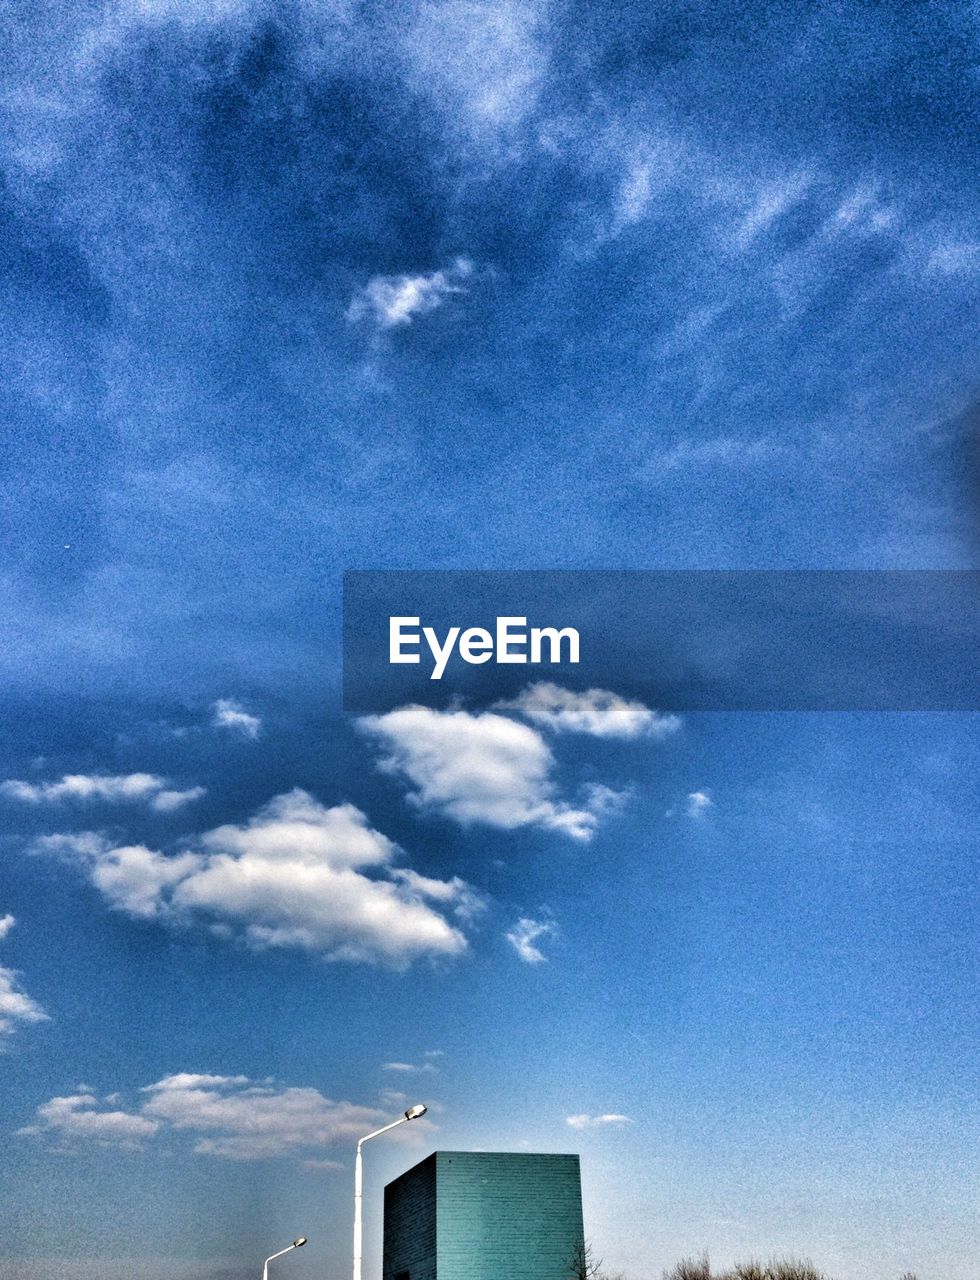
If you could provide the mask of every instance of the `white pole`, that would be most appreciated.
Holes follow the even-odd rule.
[[[356,1151],[355,1171],[354,1222],[353,1247],[353,1280],[361,1280],[362,1272],[362,1147],[365,1142],[409,1120],[415,1119],[425,1114],[426,1108],[423,1104],[418,1104],[396,1120],[358,1140]]]
[[[357,1144],[355,1167],[354,1237],[353,1254],[353,1280],[361,1280],[362,1246],[362,1144],[367,1139],[362,1139]]]
[[[269,1262],[298,1247],[306,1243],[306,1237],[301,1237],[295,1241],[289,1246],[266,1259],[263,1268],[263,1280],[268,1280],[268,1268]]]

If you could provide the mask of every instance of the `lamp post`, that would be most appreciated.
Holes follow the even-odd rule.
[[[362,1147],[365,1142],[386,1132],[403,1123],[423,1116],[427,1110],[426,1104],[418,1104],[405,1111],[401,1117],[360,1139],[357,1144],[355,1166],[354,1232],[353,1247],[353,1280],[361,1280],[362,1244]]]
[[[307,1241],[307,1237],[298,1237],[291,1245],[267,1258],[264,1264],[263,1273],[263,1280],[268,1280],[268,1268],[269,1262],[292,1250],[303,1246]]]

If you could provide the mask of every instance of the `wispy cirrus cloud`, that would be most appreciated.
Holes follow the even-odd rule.
[[[139,845],[116,845],[94,832],[45,836],[34,842],[33,851],[65,857],[80,867],[112,907],[134,917],[179,926],[203,920],[220,936],[238,937],[255,948],[298,948],[337,961],[383,963],[399,969],[422,957],[458,956],[468,946],[463,933],[442,914],[457,910],[464,919],[471,915],[478,896],[461,880],[441,881],[411,874],[392,865],[399,851],[389,839],[371,827],[365,815],[351,804],[325,807],[306,792],[298,789],[273,799],[244,824],[227,824],[206,833],[170,855]]]
[[[631,1123],[630,1117],[623,1114],[613,1113],[595,1114],[581,1113],[566,1116],[566,1124],[573,1129],[581,1130],[593,1128],[620,1128]]]
[[[383,1071],[405,1074],[434,1074],[438,1072],[437,1060],[445,1055],[442,1050],[432,1050],[425,1052],[422,1063],[417,1063],[401,1061],[388,1061],[381,1065]]]
[[[753,198],[751,205],[744,215],[735,233],[735,242],[739,249],[745,250],[778,219],[803,198],[812,180],[808,174],[794,174],[780,181],[766,184]]]
[[[558,732],[580,733],[602,738],[634,739],[644,736],[660,739],[665,738],[680,729],[682,722],[678,716],[658,712],[635,700],[629,700],[611,691],[594,688],[579,692],[548,682],[536,682],[524,689],[515,699],[497,704],[498,709],[514,711],[541,727]]]
[[[155,811],[163,813],[176,810],[206,794],[206,788],[199,786],[182,789],[177,788],[166,778],[151,773],[135,773],[126,775],[106,775],[66,774],[59,781],[35,783],[12,779],[0,782],[0,793],[6,798],[34,805],[55,804],[65,801],[119,803],[146,803]]]
[[[668,483],[681,476],[693,479],[707,471],[743,473],[786,462],[791,450],[784,444],[766,437],[747,439],[720,436],[701,440],[681,440],[652,454],[646,462],[644,473],[651,483]]]
[[[547,958],[536,944],[538,940],[557,934],[557,927],[553,922],[535,920],[529,917],[521,917],[505,935],[506,939],[514,949],[520,959],[529,964],[536,964],[545,962]]]
[[[19,1026],[34,1024],[48,1020],[48,1014],[21,987],[18,974],[15,970],[0,966],[0,1047],[5,1038],[13,1034]],[[8,913],[0,918],[0,941],[6,938],[16,923],[14,915]]]
[[[388,1108],[394,1107],[403,1110],[408,1102],[409,1095],[403,1091],[387,1088],[380,1090],[379,1097],[382,1105]]]
[[[546,80],[555,30],[548,0],[465,0],[455,3],[426,0],[417,6],[406,6],[406,22],[399,27],[398,44],[403,56],[408,82],[436,108],[448,130],[472,143],[494,148],[504,143],[515,144],[515,131],[534,112]]]
[[[118,1093],[101,1099],[85,1088],[71,1095],[53,1098],[37,1108],[35,1121],[17,1131],[24,1136],[54,1140],[64,1148],[90,1143],[133,1149],[160,1135],[187,1135],[196,1154],[238,1161],[290,1157],[300,1160],[303,1168],[335,1168],[336,1162],[319,1159],[315,1153],[343,1142],[352,1142],[385,1119],[387,1114],[375,1108],[331,1099],[315,1088],[291,1086],[270,1080],[255,1081],[244,1075],[181,1072],[168,1075],[138,1091],[140,1097],[127,1108],[120,1107]],[[412,1125],[411,1140],[418,1140],[418,1129]]]

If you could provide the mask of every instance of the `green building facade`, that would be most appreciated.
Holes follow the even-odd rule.
[[[576,1255],[580,1257],[584,1242],[579,1160],[578,1155],[438,1151],[385,1187],[383,1280],[571,1280]]]

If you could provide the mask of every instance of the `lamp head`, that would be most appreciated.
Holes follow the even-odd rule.
[[[303,1246],[307,1243],[307,1237],[300,1237],[293,1241],[293,1247],[296,1248]]]
[[[417,1104],[404,1112],[406,1120],[411,1120],[422,1117],[426,1113],[427,1109],[426,1104]]]

